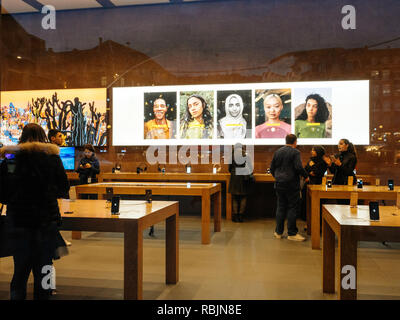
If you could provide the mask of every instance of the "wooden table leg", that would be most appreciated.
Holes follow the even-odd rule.
[[[179,280],[179,232],[178,228],[179,214],[179,206],[177,203],[175,206],[176,214],[166,219],[166,284],[176,284]]]
[[[201,236],[202,238],[201,243],[204,244],[209,244],[210,242],[210,193],[207,191],[203,191],[202,196],[202,203],[201,224]]]
[[[323,292],[328,293],[335,293],[335,233],[323,217],[322,224],[323,246],[322,245],[323,257]],[[322,214],[325,215],[325,213]]]
[[[318,193],[314,191],[311,195],[311,237],[312,249],[320,249],[320,214],[319,210],[320,206],[320,200],[319,195]]]
[[[340,275],[338,278],[338,298],[341,300],[357,300],[357,276],[356,272],[357,268],[357,242],[353,238],[352,231],[350,227],[341,226],[340,233],[338,236],[338,245],[339,255],[338,274]],[[353,288],[348,286],[353,283],[354,284]]]
[[[310,192],[307,186],[306,199],[306,210],[307,234],[310,235],[311,235],[311,201]]]
[[[124,239],[124,300],[141,300],[143,291],[143,242],[142,229],[139,221],[133,221],[131,222],[127,222],[125,226]]]
[[[221,192],[219,191],[213,194],[213,202],[214,220],[214,232],[220,232],[221,230]]]
[[[71,238],[74,240],[80,240],[82,237],[82,232],[80,231],[72,231],[71,234]]]
[[[74,240],[80,240],[82,237],[82,232],[80,231],[72,231],[71,234],[71,238]],[[77,192],[76,197],[77,199],[81,199],[82,198],[82,194],[78,193]]]
[[[228,192],[229,188],[229,179],[226,183],[226,220],[231,221],[232,219],[232,197],[231,193]]]

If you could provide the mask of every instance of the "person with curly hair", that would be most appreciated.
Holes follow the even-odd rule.
[[[196,94],[192,94],[188,99],[186,105],[186,111],[180,130],[180,137],[183,139],[213,139],[213,119],[208,106],[204,98]]]
[[[326,122],[329,117],[329,111],[325,99],[318,94],[311,94],[306,97],[305,107],[300,115],[296,118],[295,123],[295,135],[299,138],[327,138],[327,131]]]

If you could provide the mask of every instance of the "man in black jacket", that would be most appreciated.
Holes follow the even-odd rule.
[[[303,241],[306,239],[299,234],[296,225],[296,220],[299,202],[300,200],[300,175],[307,179],[307,173],[303,168],[300,156],[300,152],[296,149],[297,145],[297,137],[293,134],[286,135],[286,145],[277,150],[274,154],[270,169],[276,181],[275,186],[277,198],[276,228],[274,234],[276,238],[281,239],[284,228],[284,222],[287,216],[288,238],[289,240],[298,241]]]

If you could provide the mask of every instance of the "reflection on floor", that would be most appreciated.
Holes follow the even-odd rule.
[[[200,245],[200,217],[180,216],[180,282],[176,285],[165,285],[164,222],[155,226],[155,239],[144,234],[144,272],[143,295],[144,299],[164,299],[168,300],[193,299],[254,299],[258,300],[281,299],[337,299],[337,294],[322,294],[322,250],[311,250],[309,237],[306,242],[291,242],[286,239],[278,240],[273,238],[274,219],[255,220],[238,223],[223,221],[221,233],[212,233],[211,245]],[[55,262],[58,294],[53,299],[123,299],[123,235],[114,233],[100,233],[84,232],[81,240],[73,240],[69,255]],[[358,299],[400,299],[400,271],[398,267],[400,260],[400,243],[389,243],[387,247],[381,243],[373,243],[361,242],[358,254]],[[0,264],[0,299],[9,299],[9,284],[13,271],[12,258],[2,258]],[[28,291],[28,299],[32,299],[32,277],[30,276]],[[70,240],[71,232],[62,232],[66,239]],[[299,230],[303,230],[304,222],[298,221]]]

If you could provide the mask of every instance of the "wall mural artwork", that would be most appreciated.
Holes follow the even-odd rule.
[[[97,146],[106,146],[107,138],[106,105],[106,89],[63,89],[57,90],[15,91],[1,92],[1,115],[0,142],[5,145],[16,144],[25,125],[31,122],[37,123],[42,126],[46,133],[51,129],[58,129],[65,135],[65,146],[81,146],[85,144],[91,144]]]

